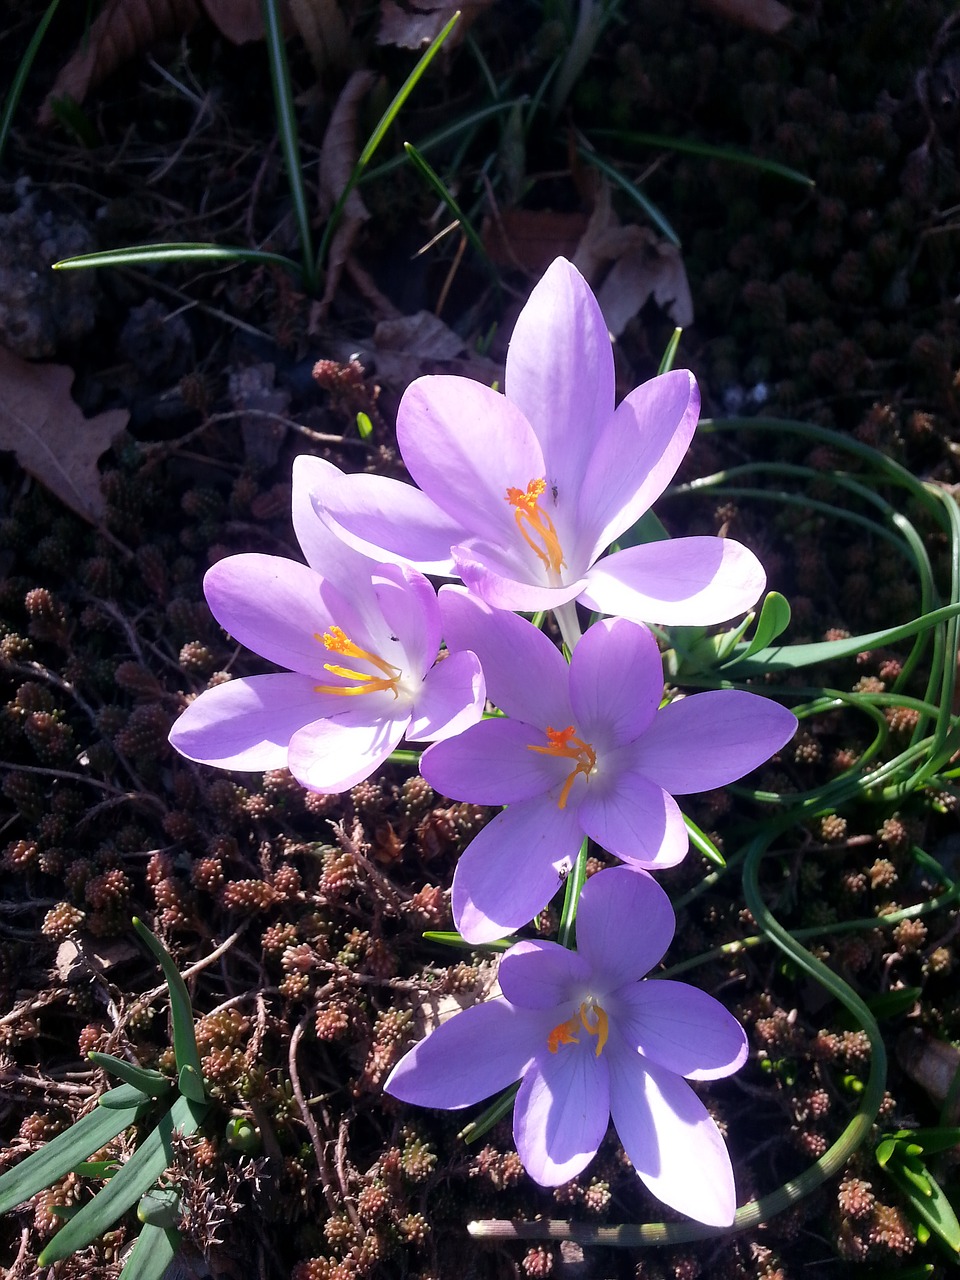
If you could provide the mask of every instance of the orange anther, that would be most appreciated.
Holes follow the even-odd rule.
[[[529,481],[526,490],[515,487],[507,487],[505,500],[514,507],[516,523],[520,534],[548,570],[558,575],[565,562],[556,529],[550,517],[541,507],[539,501],[546,489],[546,478],[539,478]]]
[[[529,750],[542,754],[571,759],[576,762],[565,781],[558,800],[558,807],[564,810],[574,781],[578,773],[588,778],[596,765],[596,753],[593,747],[575,735],[575,727],[571,725],[559,731],[549,725],[545,731],[549,746],[528,745]]]

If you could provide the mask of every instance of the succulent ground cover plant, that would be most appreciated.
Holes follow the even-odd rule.
[[[306,449],[342,470],[403,478],[391,429],[402,388],[421,374],[465,372],[420,354],[391,382],[388,344],[373,344],[371,317],[387,294],[406,312],[425,302],[472,338],[500,327],[483,356],[501,359],[513,319],[470,248],[458,273],[451,236],[411,266],[395,249],[438,200],[411,167],[361,188],[371,217],[324,329],[292,275],[260,265],[215,274],[96,275],[97,331],[40,334],[78,372],[77,395],[88,414],[127,405],[134,434],[103,458],[104,527],[84,524],[3,456],[3,846],[0,950],[3,1167],[12,1167],[90,1108],[107,1083],[85,1054],[101,1050],[172,1075],[165,988],[130,940],[133,914],[155,927],[187,976],[212,1121],[177,1144],[172,1168],[193,1263],[303,1277],[474,1275],[802,1276],[832,1269],[950,1274],[913,1174],[957,1204],[956,1151],[937,1142],[956,1124],[955,819],[948,618],[921,645],[911,636],[844,649],[844,637],[882,632],[956,599],[951,485],[957,483],[953,428],[957,334],[953,303],[952,35],[945,4],[917,0],[901,9],[853,3],[831,14],[797,3],[794,24],[775,40],[653,2],[607,27],[566,102],[595,147],[605,127],[732,144],[810,173],[813,191],[688,152],[661,160],[643,186],[679,233],[698,317],[679,353],[699,377],[707,418],[658,514],[675,538],[727,535],[751,549],[793,609],[788,644],[835,642],[831,663],[768,673],[762,691],[804,712],[798,737],[753,779],[683,801],[695,849],[659,879],[678,912],[665,978],[701,986],[741,1020],[750,1045],[746,1066],[702,1095],[732,1154],[741,1201],[764,1196],[824,1160],[830,1174],[811,1195],[726,1239],[694,1241],[646,1195],[610,1131],[589,1168],[556,1190],[540,1190],[524,1173],[505,1119],[467,1146],[456,1135],[472,1119],[383,1100],[388,1075],[445,1012],[489,995],[495,954],[422,939],[451,932],[449,890],[458,858],[494,816],[490,806],[440,795],[402,759],[338,797],[305,792],[283,768],[239,775],[195,768],[172,753],[166,736],[190,696],[268,673],[214,624],[199,587],[207,569],[233,555],[297,556],[290,516],[292,458]],[[262,46],[229,53],[199,28],[183,47],[159,47],[150,62],[133,63],[84,107],[93,135],[38,135],[29,121],[74,34],[52,24],[4,150],[5,175],[32,183],[4,189],[5,216],[38,199],[62,243],[111,245],[181,237],[299,249],[284,213],[288,181],[272,158]],[[405,108],[416,144],[457,116],[494,106],[463,155],[426,150],[445,182],[493,154],[499,203],[542,218],[544,204],[586,218],[568,132],[554,140],[533,116],[522,173],[515,106],[459,94],[473,53],[439,60]],[[472,34],[499,87],[534,91],[569,36],[560,17],[521,7]],[[101,1179],[72,1172],[1,1224],[3,1261],[28,1276],[66,1209],[86,1201]],[[672,633],[665,675],[694,696],[723,662],[729,683],[750,681],[752,629],[733,645],[694,630]],[[620,336],[619,396],[654,375],[673,324],[651,307]],[[130,1219],[62,1268],[63,1274],[116,1276],[136,1226]],[[624,133],[601,154],[632,179],[652,154]],[[369,15],[355,33],[394,94],[409,69],[374,51]],[[545,264],[497,269],[516,311]],[[868,1006],[870,1034],[806,957],[821,962]],[[14,13],[2,57],[18,57],[44,6]],[[335,87],[313,118],[300,114],[302,146],[312,163]],[[218,90],[196,130],[191,77]],[[127,1160],[144,1136],[130,1129],[98,1156]],[[539,916],[544,946],[560,920],[560,899]],[[23,295],[23,264],[8,252],[1,269]],[[803,951],[777,951],[778,920]],[[298,89],[311,75],[290,44]],[[764,823],[772,841],[762,850],[748,836]],[[642,1226],[623,1249],[623,1224]]]

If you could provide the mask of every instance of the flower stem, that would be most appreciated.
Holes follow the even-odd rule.
[[[575,601],[569,601],[553,610],[565,648],[571,655],[582,635],[577,614]]]

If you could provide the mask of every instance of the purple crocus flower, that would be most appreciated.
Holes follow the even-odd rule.
[[[421,774],[440,793],[471,803],[508,806],[480,831],[459,859],[453,882],[452,906],[457,929],[470,942],[490,941],[526,924],[551,899],[586,836],[634,867],[656,870],[674,865],[686,855],[689,838],[674,796],[710,790],[742,777],[782,746],[795,733],[796,717],[776,702],[741,690],[710,691],[675,700],[658,711],[663,691],[662,663],[656,643],[647,627],[621,619],[603,620],[587,630],[567,664],[557,647],[526,619],[485,606],[462,587],[443,587],[440,596],[444,635],[451,649],[468,649],[480,657],[488,695],[505,716],[477,723],[456,738],[430,747],[421,758]]]
[[[458,577],[492,607],[523,611],[555,609],[574,600],[603,613],[672,625],[706,625],[724,621],[751,607],[764,589],[766,575],[754,554],[736,541],[714,537],[678,538],[624,549],[600,560],[602,553],[639,519],[669,483],[690,443],[699,415],[699,391],[691,372],[673,371],[635,388],[615,409],[614,362],[607,329],[594,295],[573,265],[558,257],[535,288],[516,322],[506,362],[504,396],[468,378],[436,375],[419,378],[405,392],[398,411],[397,436],[405,464],[419,489],[383,476],[330,473],[314,493],[319,509],[349,540],[369,554],[398,556],[426,572]]]
[[[740,1068],[747,1055],[747,1040],[738,1022],[712,996],[680,982],[640,979],[659,961],[673,937],[676,919],[666,894],[647,874],[617,867],[594,875],[582,889],[576,922],[577,952],[545,941],[522,941],[505,953],[498,968],[501,996],[453,1016],[405,1055],[390,1074],[384,1089],[398,1100],[448,1110],[470,1106],[522,1078],[514,1109],[514,1139],[526,1171],[540,1184],[554,1187],[578,1175],[595,1155],[611,1117],[620,1140],[642,1182],[663,1202],[699,1221],[719,1227],[732,1224],[736,1205],[733,1173],[723,1139],[699,1098],[685,1081],[718,1079]]]
[[[457,733],[481,718],[485,688],[478,660],[465,650],[436,662],[441,637],[439,605],[432,585],[410,567],[375,563],[345,544],[316,517],[309,495],[312,460],[297,458],[293,474],[293,521],[307,564],[271,555],[241,554],[219,561],[205,574],[204,591],[214,617],[237,641],[289,671],[237,679],[204,691],[184,711],[169,734],[172,745],[189,759],[234,770],[267,770],[285,766],[308,789],[326,793],[340,792],[369,776],[405,737],[430,741]]]

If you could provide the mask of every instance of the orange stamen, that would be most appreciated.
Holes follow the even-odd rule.
[[[397,684],[402,674],[401,669],[388,663],[377,655],[358,646],[337,626],[331,626],[330,630],[322,635],[315,633],[315,639],[322,642],[328,650],[348,657],[361,659],[368,662],[384,675],[376,676],[344,666],[333,664],[324,664],[324,669],[332,674],[357,681],[356,685],[315,685],[315,691],[347,696],[354,696],[390,689],[396,699],[398,695]]]
[[[559,1024],[549,1034],[547,1043],[550,1053],[556,1053],[561,1045],[580,1043],[578,1033],[581,1027],[590,1035],[598,1037],[595,1056],[599,1057],[608,1040],[609,1030],[609,1019],[605,1011],[593,1001],[583,1001],[577,1012],[568,1020]]]
[[[575,735],[574,725],[561,730],[554,729],[550,726],[545,730],[549,745],[545,746],[528,745],[529,750],[542,754],[567,758],[577,762],[565,781],[558,800],[558,806],[561,810],[565,808],[574,780],[579,773],[588,779],[596,765],[596,753],[592,746]]]
[[[515,519],[520,534],[548,570],[558,575],[565,563],[556,528],[548,514],[541,508],[539,500],[546,489],[546,478],[530,480],[525,491],[515,487],[507,488],[506,499],[515,509]]]

